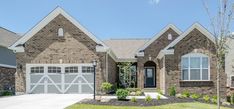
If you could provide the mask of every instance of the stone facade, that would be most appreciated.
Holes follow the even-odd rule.
[[[113,84],[116,84],[118,74],[117,76],[117,64],[116,63],[111,56],[108,55],[108,70],[107,74],[108,76],[108,80],[106,80]]]
[[[99,90],[100,88],[100,84],[105,81],[106,73],[106,52],[96,52],[96,47],[97,43],[95,42],[63,16],[59,15],[49,23],[25,43],[25,52],[19,53],[16,54],[17,62],[17,72],[15,77],[16,81],[16,92],[24,93],[26,90],[26,82],[25,84],[26,76],[25,78],[26,63],[30,63],[35,64],[35,63],[46,64],[57,64],[61,62],[64,63],[77,63],[75,64],[84,63],[92,63],[93,59],[97,60],[96,75],[96,89]],[[64,28],[64,37],[58,37],[57,33],[59,28]]]
[[[169,28],[166,32],[162,34],[159,38],[149,45],[144,51],[144,57],[137,57],[137,70],[138,76],[137,80],[138,88],[144,88],[144,64],[148,61],[152,61],[157,65],[155,66],[156,72],[156,87],[158,87],[159,89],[160,83],[160,70],[158,61],[157,57],[160,51],[173,41],[175,39],[180,35],[173,30],[174,29]],[[168,34],[171,34],[172,36],[172,40],[168,40]]]
[[[12,91],[13,93],[15,90],[15,77],[14,77],[16,70],[17,69],[13,68],[0,67],[0,92],[4,90]]]
[[[191,93],[195,93],[213,95],[216,93],[216,75],[217,75],[216,71],[216,67],[215,48],[214,43],[198,30],[196,28],[192,31],[184,38],[178,43],[174,46],[174,54],[172,55],[167,55],[165,56],[166,80],[166,92],[168,92],[168,88],[172,86],[176,86],[176,90],[178,94],[185,90],[189,90]],[[209,56],[210,66],[210,81],[181,81],[181,57],[186,54],[188,54],[189,53],[200,53],[205,54]],[[221,88],[221,94],[225,96],[226,88],[226,75],[223,71],[223,73],[221,73],[221,80],[220,84]]]

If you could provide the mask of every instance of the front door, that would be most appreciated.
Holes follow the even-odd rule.
[[[156,87],[155,84],[155,71],[154,67],[146,67],[144,71],[145,73],[145,82],[144,86],[147,88],[148,87]]]

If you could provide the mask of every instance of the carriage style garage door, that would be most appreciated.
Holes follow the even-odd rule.
[[[26,64],[26,85],[27,93],[33,93],[31,94],[38,93],[58,93],[62,94],[75,93],[93,93],[93,74],[94,68],[93,70],[92,64]]]

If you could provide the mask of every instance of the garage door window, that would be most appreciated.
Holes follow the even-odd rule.
[[[65,67],[65,73],[78,73],[78,67],[73,66],[71,67]]]
[[[31,73],[44,73],[44,67],[40,66],[38,67],[31,67]]]
[[[82,69],[82,73],[93,73],[94,72],[94,68],[92,67],[87,66],[83,66]]]
[[[48,67],[48,73],[61,73],[61,67]]]

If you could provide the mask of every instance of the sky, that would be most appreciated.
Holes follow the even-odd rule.
[[[138,38],[151,38],[167,25],[171,23],[177,26],[180,30],[184,31],[195,22],[199,22],[201,24],[209,30],[211,30],[210,21],[203,4],[201,0],[0,0],[0,26],[10,30],[14,32],[23,34],[25,33],[34,26],[54,9],[58,6],[62,7],[63,9],[81,23],[85,28],[91,32],[100,39],[104,40],[109,39]],[[216,12],[218,5],[218,0],[206,0],[208,5],[209,9],[212,13]]]

